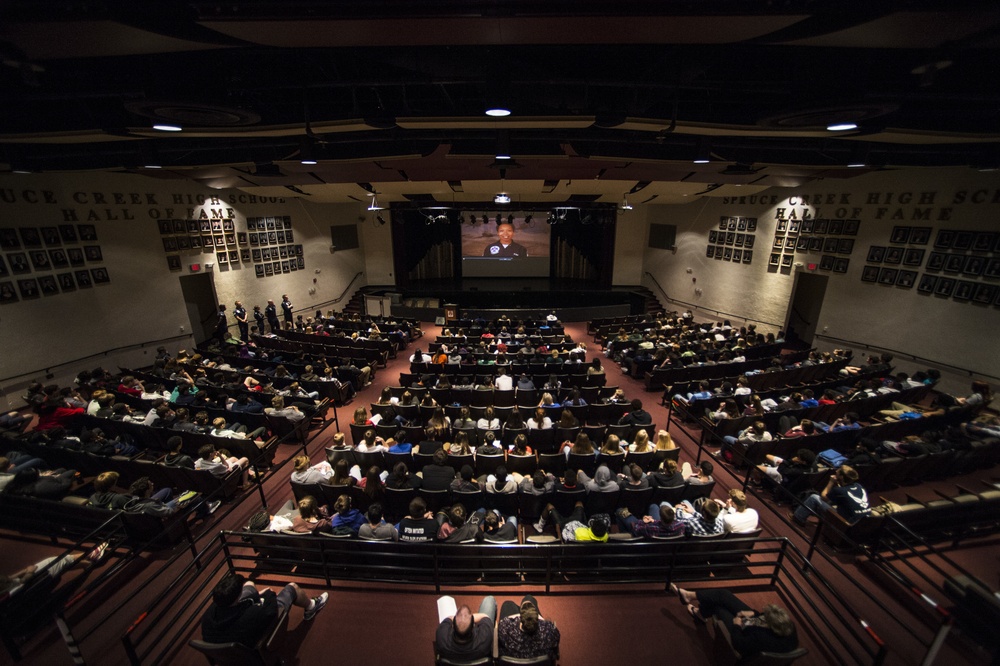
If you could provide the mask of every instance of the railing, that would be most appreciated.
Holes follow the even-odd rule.
[[[816,334],[813,338],[822,339],[838,347],[854,349],[861,348],[871,351],[891,353],[895,359],[904,358],[930,367],[943,368],[953,372],[971,377],[984,378],[1000,381],[1000,377],[993,375],[987,375],[977,371],[952,365],[948,363],[911,354],[900,350],[872,345],[867,343],[839,338],[822,334]]]
[[[776,589],[788,605],[797,609],[800,635],[807,634],[823,646],[825,662],[845,664],[883,664],[887,647],[870,626],[819,571],[812,570],[802,554],[786,538],[659,541],[594,545],[481,545],[409,544],[323,537],[223,532],[200,553],[201,568],[191,565],[143,612],[121,638],[131,664],[159,664],[172,660],[190,637],[209,600],[208,592],[223,571],[254,573],[263,584],[284,585],[293,566],[295,579],[332,588],[339,581],[364,581],[367,589],[397,589],[400,584],[418,585],[439,592],[445,587],[466,590],[471,587],[525,586],[547,591],[556,586],[572,585],[576,594],[584,586],[651,585],[647,593],[662,594],[671,581],[725,581],[735,590]]]
[[[733,320],[741,320],[746,323],[752,323],[763,324],[780,330],[784,327],[784,323],[778,323],[752,318],[742,314],[730,313],[705,307],[702,305],[679,300],[668,296],[665,291],[652,274],[647,271],[645,273],[668,302],[685,306],[686,308],[712,314],[714,318],[721,318]]]

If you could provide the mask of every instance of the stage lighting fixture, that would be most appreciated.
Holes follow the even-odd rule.
[[[530,226],[533,220],[533,215],[529,214],[524,218],[524,223],[526,226]]]
[[[628,203],[627,196],[627,192],[623,197],[623,201],[621,205],[621,210],[624,211],[632,210],[633,209],[632,205]]]
[[[497,225],[500,225],[502,222],[502,218],[500,214],[498,213],[496,216],[495,221]]]
[[[314,154],[314,142],[313,138],[307,135],[302,137],[300,141],[300,163],[304,165],[313,165],[317,164]]]
[[[510,203],[511,199],[509,195],[502,192],[495,195],[494,202],[498,204],[506,204]]]
[[[482,216],[482,221],[484,225],[487,225],[489,223],[489,219],[487,215],[487,214],[484,213]]]
[[[377,201],[377,193],[371,193],[372,201],[367,210],[370,211],[378,211],[385,209],[379,205]]]
[[[380,225],[385,225],[386,221],[380,213],[376,214],[376,219]]]
[[[513,225],[514,221],[514,216],[511,214],[510,213],[507,217],[507,223]]]

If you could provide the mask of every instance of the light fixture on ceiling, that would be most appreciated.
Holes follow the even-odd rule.
[[[509,132],[502,130],[498,132],[497,141],[497,148],[495,156],[495,160],[500,161],[507,161],[511,160],[510,149],[510,141]]]
[[[386,221],[384,218],[381,214],[382,213],[377,213],[376,218],[377,222],[382,226],[386,225]]]
[[[299,155],[301,164],[306,165],[316,165],[317,163],[315,156],[315,142],[311,136],[306,135],[301,138]]]
[[[373,198],[367,210],[370,211],[380,211],[385,209],[379,205],[377,199],[377,192],[373,192],[369,195]]]
[[[855,122],[840,122],[827,125],[826,130],[834,132],[839,132],[855,130],[859,127]]]
[[[162,167],[158,153],[155,146],[149,143],[140,144],[140,164],[146,169],[161,169]]]
[[[628,211],[633,209],[633,206],[628,202],[627,197],[627,193],[623,195],[623,200],[619,210]]]
[[[848,164],[847,165],[848,168],[862,168],[868,166],[869,145],[865,144],[858,144],[852,149]]]
[[[511,110],[503,106],[492,106],[494,107],[487,108],[485,112],[486,115],[492,117],[506,117],[511,115]]]
[[[698,164],[706,164],[710,162],[710,158],[711,150],[709,145],[699,138],[696,150],[695,159],[694,157],[693,163]]]
[[[154,130],[166,132],[179,132],[184,129],[179,125],[164,123],[158,123],[151,126]]]

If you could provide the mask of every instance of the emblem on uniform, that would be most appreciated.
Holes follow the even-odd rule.
[[[490,253],[494,255],[498,254],[500,250],[499,246],[494,245],[490,247]]]

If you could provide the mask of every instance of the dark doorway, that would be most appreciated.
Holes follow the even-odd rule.
[[[816,328],[822,308],[823,301],[829,277],[824,275],[802,272],[797,272],[786,323],[786,338],[792,342],[798,341],[811,348],[816,332]]]
[[[191,327],[190,330],[197,344],[209,338],[214,332],[217,321],[217,303],[212,276],[208,273],[179,276],[179,280]]]

